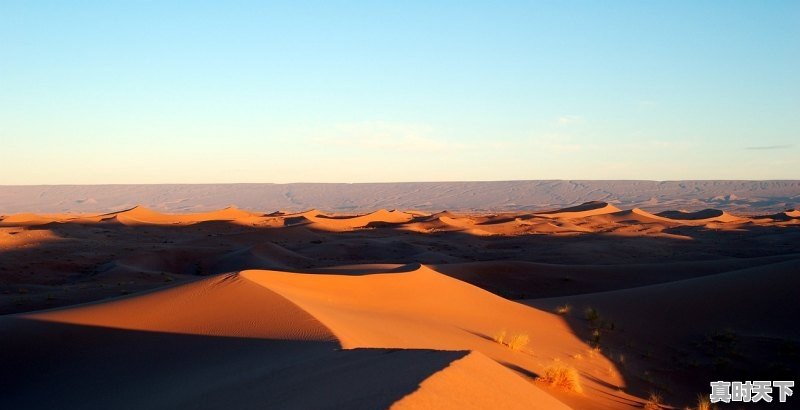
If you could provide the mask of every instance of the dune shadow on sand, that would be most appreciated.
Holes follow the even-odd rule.
[[[416,390],[422,381],[469,353],[465,351],[382,349],[341,350],[337,343],[208,336],[139,331],[39,321],[8,316],[0,319],[0,381],[3,387],[0,408],[48,409],[53,408],[114,409],[167,408],[341,408],[364,409],[385,408]]]

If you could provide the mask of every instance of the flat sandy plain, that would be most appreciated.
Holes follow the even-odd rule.
[[[325,213],[320,211],[260,213],[231,207],[202,213],[168,214],[141,207],[111,213],[7,214],[0,219],[0,408],[146,408],[549,409],[641,409],[655,392],[663,403],[680,408],[697,405],[697,394],[707,394],[711,380],[796,380],[799,373],[800,210],[744,215],[709,209],[692,212],[620,208],[607,202],[591,202],[573,207],[538,211],[480,212],[376,211],[364,214]],[[552,374],[567,375],[565,383],[553,383]],[[527,341],[511,347],[516,334]]]

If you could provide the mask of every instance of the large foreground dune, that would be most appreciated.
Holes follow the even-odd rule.
[[[167,214],[139,206],[108,214],[30,213],[0,215],[0,351],[0,408],[398,408],[629,409],[645,406],[654,391],[672,406],[694,406],[697,395],[707,393],[709,381],[749,377],[773,380],[797,376],[796,351],[800,334],[793,324],[800,267],[800,217],[795,210],[750,216],[712,210],[650,212],[645,209],[623,209],[602,201],[555,209],[490,213],[433,212],[386,210],[350,215],[318,211],[255,212],[234,207],[194,214]]]

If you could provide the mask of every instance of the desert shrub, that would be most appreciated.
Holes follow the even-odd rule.
[[[646,410],[662,410],[662,399],[660,395],[656,393],[651,393],[646,402],[644,403],[643,408]]]
[[[522,334],[515,334],[510,336],[508,342],[507,340],[507,345],[510,349],[515,350],[522,350],[527,344],[529,340],[528,335]]]
[[[501,344],[505,344],[506,334],[507,334],[505,329],[504,329],[494,335],[493,340],[497,343]]]
[[[502,330],[493,337],[493,340],[498,343],[504,345],[508,347],[512,350],[519,351],[525,348],[529,340],[529,335],[517,333],[513,334],[507,334],[506,329]]]
[[[563,363],[557,362],[545,368],[543,374],[537,378],[537,381],[565,391],[576,392],[582,392],[582,388],[580,382],[580,377],[578,371],[574,368]]]
[[[568,314],[571,310],[571,306],[567,304],[565,305],[563,305],[556,307],[555,312],[556,313],[560,315],[564,315]]]
[[[590,345],[594,348],[596,348],[600,346],[601,337],[601,333],[599,329],[594,329],[592,332],[592,336],[590,340]]]
[[[699,394],[698,393],[697,399],[697,403],[696,410],[712,410],[712,406],[709,399],[707,395]]]

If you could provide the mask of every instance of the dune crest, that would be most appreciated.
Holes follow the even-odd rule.
[[[400,224],[408,222],[415,218],[411,214],[399,211],[390,211],[382,209],[367,214],[354,216],[331,216],[320,213],[303,213],[304,217],[321,229],[333,231],[343,231],[371,227],[380,224]]]
[[[742,219],[723,211],[716,209],[705,209],[693,212],[685,211],[666,211],[655,214],[661,217],[680,221],[703,222],[734,222]]]
[[[477,352],[473,352],[465,357],[453,362],[446,368],[434,374],[421,383],[420,388],[412,394],[406,396],[391,406],[390,410],[439,409],[498,409],[521,409],[563,410],[571,408],[544,392],[496,362]]]
[[[189,224],[212,221],[234,221],[238,219],[252,218],[258,214],[240,209],[234,206],[230,206],[216,211],[184,214],[168,214],[159,212],[145,207],[141,204],[129,209],[117,212],[106,214],[100,216],[100,221],[109,222],[116,222],[129,225],[144,224],[168,225],[169,224]]]
[[[541,212],[535,213],[535,215],[553,218],[581,218],[612,213],[621,211],[620,209],[606,202],[598,201],[590,201],[576,206],[560,209],[553,211]]]
[[[293,303],[263,287],[242,278],[237,274],[226,274],[201,280],[191,283],[130,297],[67,308],[19,315],[20,317],[34,320],[122,329],[183,334],[295,340],[307,340],[330,341],[336,339],[328,328]]]

